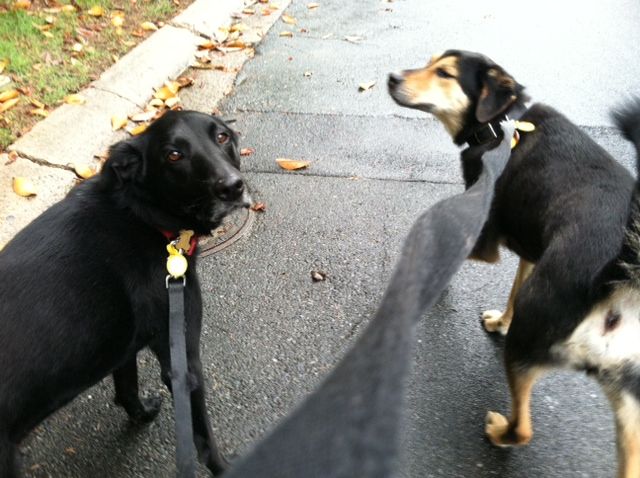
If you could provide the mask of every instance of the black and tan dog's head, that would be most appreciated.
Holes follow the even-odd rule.
[[[524,87],[502,68],[490,59],[482,54],[458,50],[448,50],[442,54],[433,56],[426,67],[389,74],[388,83],[389,93],[396,102],[402,106],[418,109],[434,114],[443,124],[456,143],[460,144],[465,141],[467,132],[480,124],[486,123],[502,115],[518,102],[522,103],[528,99],[523,92]]]
[[[224,216],[239,207],[249,207],[250,199],[239,170],[240,164],[237,134],[222,120],[210,115],[193,111],[169,111],[149,126],[147,130],[139,136],[117,143],[111,147],[109,158],[104,167],[101,180],[106,187],[113,189],[116,194],[126,195],[129,207],[145,211],[141,216],[154,218],[156,226],[171,230],[192,229],[201,234],[206,234],[219,225]]]

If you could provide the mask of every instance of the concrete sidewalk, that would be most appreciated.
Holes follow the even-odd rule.
[[[256,46],[292,0],[284,0],[268,15],[261,15],[262,5],[255,0],[197,0],[180,14],[123,57],[80,93],[87,101],[81,105],[62,105],[7,149],[19,155],[15,162],[5,166],[6,158],[2,158],[0,189],[0,247],[42,211],[62,198],[75,183],[74,164],[96,165],[98,156],[104,155],[110,145],[128,136],[124,130],[112,131],[111,116],[126,117],[142,110],[157,88],[166,81],[176,78],[194,63],[199,43],[214,37],[220,28],[228,27],[233,21],[241,21],[249,28],[241,33],[241,39],[245,44]],[[206,88],[207,102],[209,113],[231,91],[237,76],[245,62],[254,56],[254,48],[248,48],[219,55],[216,61],[220,67],[207,76]],[[32,179],[38,194],[31,198],[18,197],[12,190],[12,176]],[[251,5],[258,11],[254,14],[243,14],[242,10]],[[195,84],[194,89],[202,88],[202,84]]]

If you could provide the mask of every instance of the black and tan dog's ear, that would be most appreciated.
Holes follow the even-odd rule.
[[[139,137],[118,142],[111,146],[109,150],[109,156],[103,168],[102,175],[106,175],[110,179],[116,182],[119,187],[126,183],[131,182],[141,175],[143,167],[143,151],[141,147]]]
[[[516,101],[519,88],[518,84],[512,76],[507,73],[498,66],[495,65],[488,68],[485,73],[482,83],[482,88],[476,109],[475,115],[477,120],[482,123],[488,122],[503,112],[512,104]]]

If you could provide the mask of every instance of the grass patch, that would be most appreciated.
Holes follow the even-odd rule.
[[[121,0],[117,1],[101,0],[35,0],[30,4],[24,0],[0,0],[0,94],[4,91],[17,88],[21,94],[18,103],[0,115],[0,152],[32,127],[45,114],[60,104],[67,95],[77,92],[152,32],[141,28],[142,22],[151,22],[160,26],[190,4],[193,0]],[[38,102],[44,103],[45,109],[37,109]],[[119,16],[122,20],[120,25],[114,18]]]

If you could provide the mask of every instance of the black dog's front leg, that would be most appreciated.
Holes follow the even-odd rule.
[[[228,463],[221,454],[214,439],[207,412],[201,361],[199,357],[199,332],[196,336],[195,344],[190,339],[191,333],[187,331],[187,350],[189,373],[188,382],[191,389],[190,397],[192,416],[193,436],[199,459],[216,477],[222,474],[228,467]],[[161,366],[161,377],[164,384],[172,392],[171,379],[171,367],[169,351],[159,347],[153,347]]]
[[[115,388],[115,403],[123,407],[131,419],[135,423],[145,423],[149,422],[155,418],[160,410],[161,398],[156,396],[140,400],[138,388],[138,378],[136,357],[135,356],[113,372],[113,376]]]

